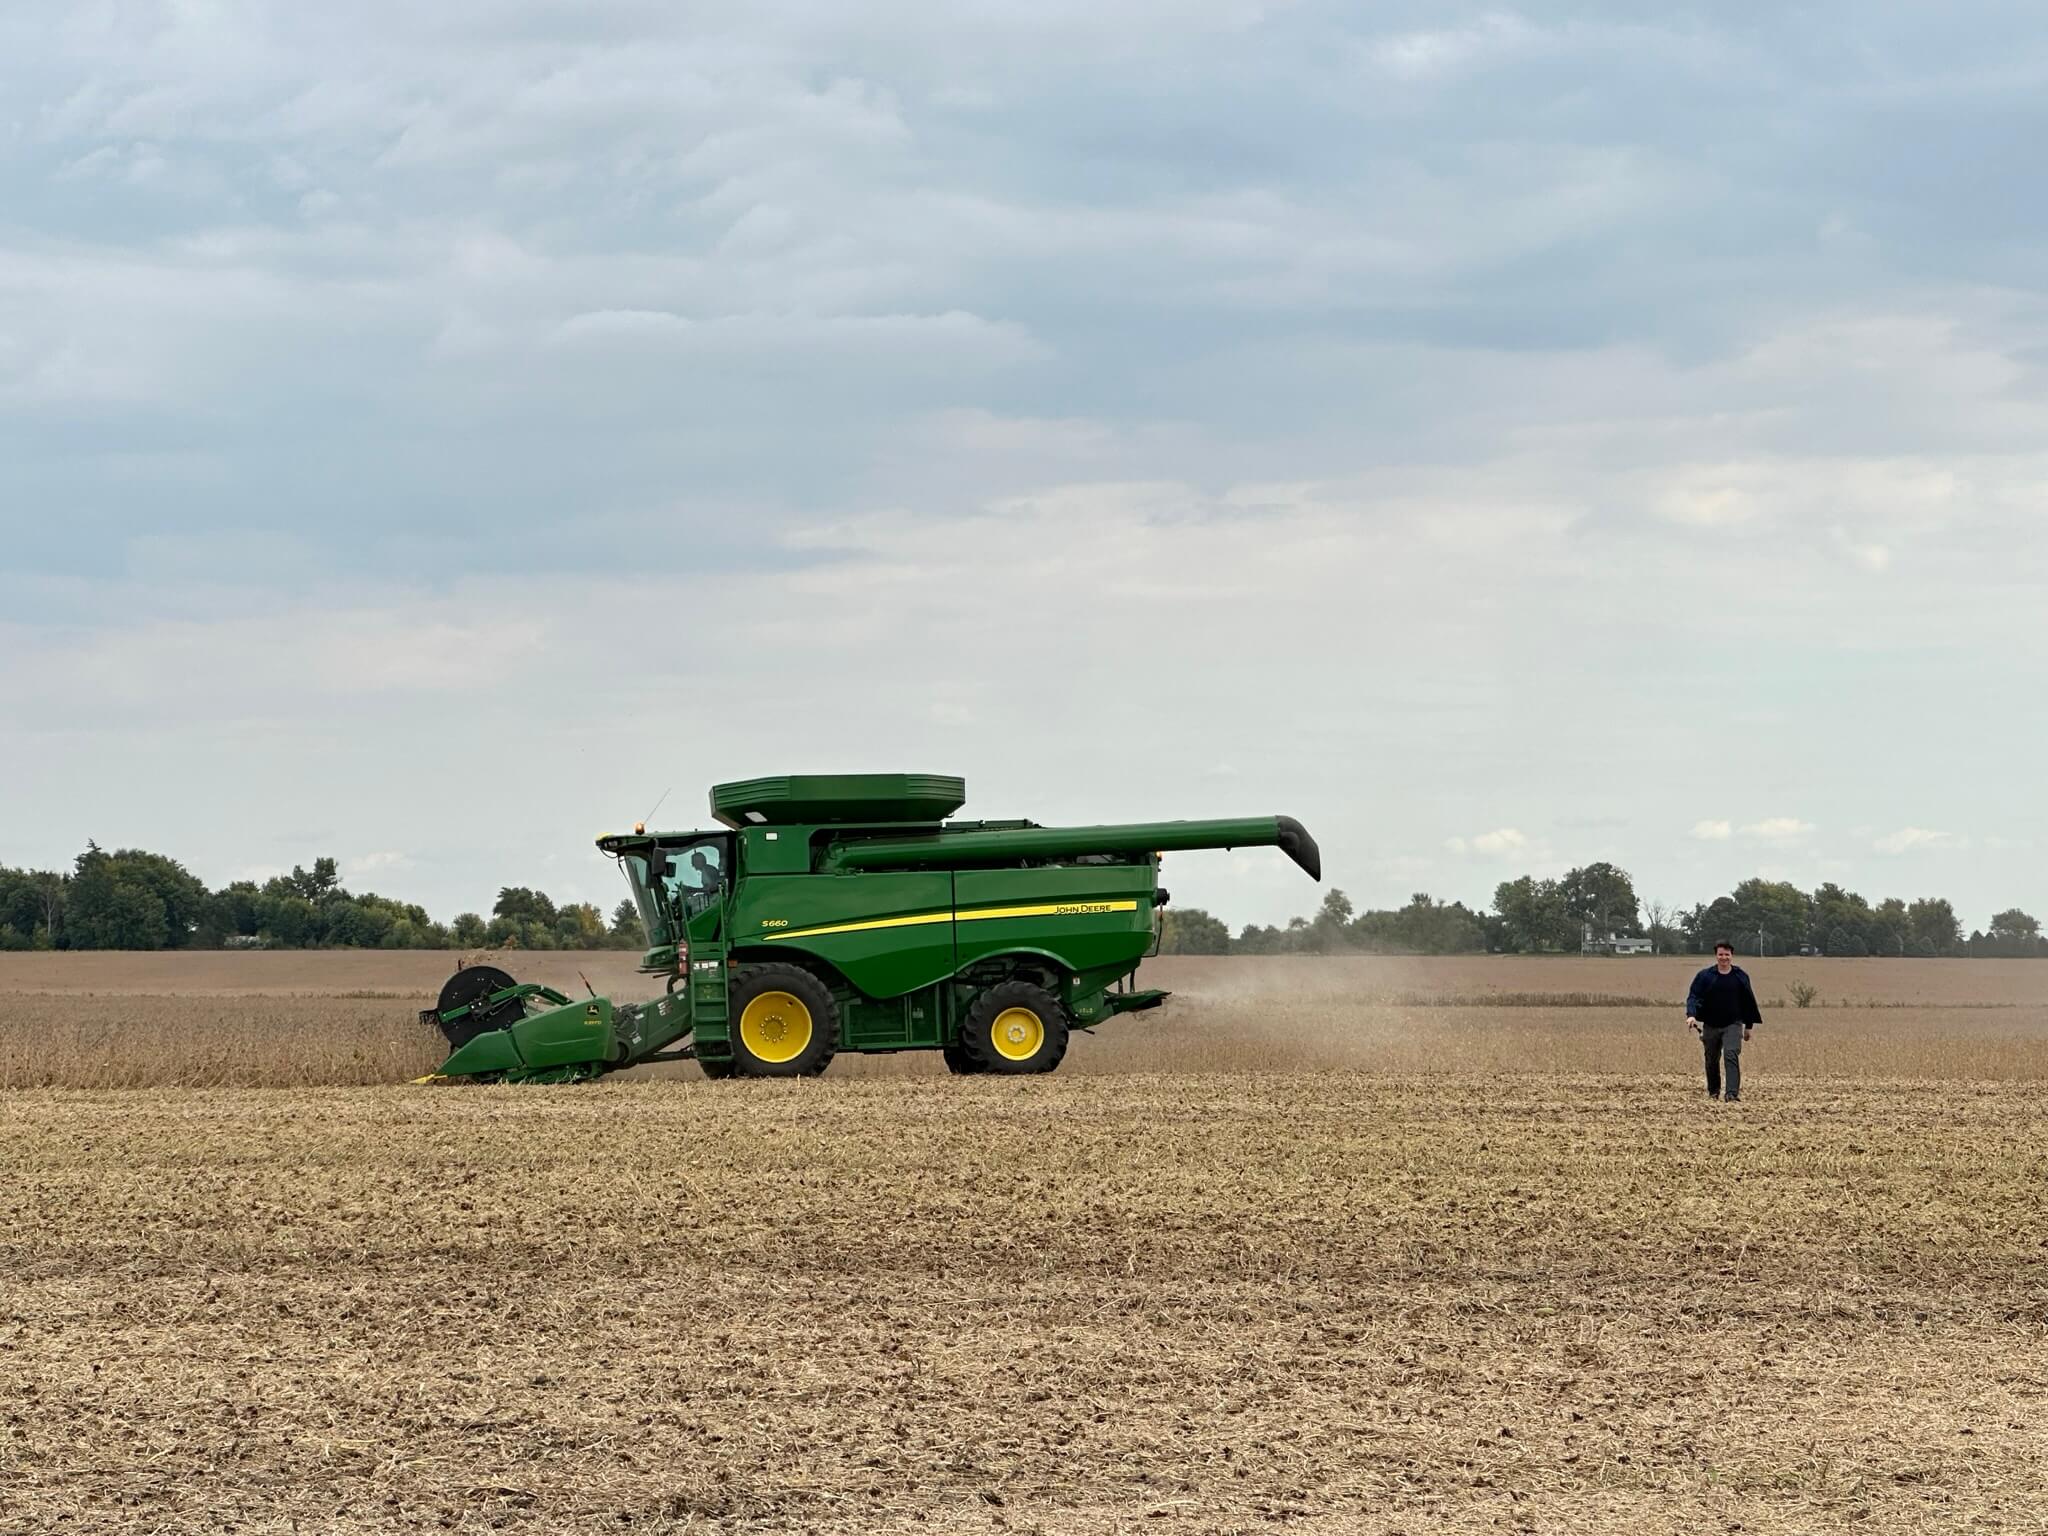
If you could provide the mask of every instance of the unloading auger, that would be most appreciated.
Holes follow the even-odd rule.
[[[1138,963],[1156,948],[1158,915],[1169,899],[1156,881],[1163,852],[1274,845],[1320,881],[1320,850],[1301,824],[1288,816],[1051,828],[1028,821],[946,821],[965,801],[962,778],[903,774],[768,777],[714,786],[709,805],[719,830],[605,835],[596,845],[623,866],[646,933],[641,971],[664,978],[663,995],[643,1004],[572,998],[485,965],[458,970],[421,1018],[442,1030],[453,1051],[434,1077],[533,1082],[581,1080],[645,1062],[694,1058],[710,1078],[815,1076],[841,1051],[939,1050],[954,1073],[1043,1074],[1059,1066],[1071,1032],[1162,1003],[1166,992],[1132,987]]]

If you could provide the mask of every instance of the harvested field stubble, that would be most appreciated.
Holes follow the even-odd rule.
[[[1145,963],[1144,982],[1214,996],[1326,994],[1377,1002],[1426,997],[1599,994],[1680,1000],[1704,957],[1604,958],[1477,956],[1438,957],[1166,957]],[[53,992],[329,996],[379,992],[429,1000],[459,959],[452,951],[329,951],[0,953],[0,994]],[[2048,979],[2040,962],[2019,960],[1743,959],[1765,999],[1787,995],[1795,983],[1810,982],[1827,1003],[1957,1006],[1986,1003],[2048,1003]],[[599,991],[630,998],[650,995],[634,953],[509,951],[496,957],[519,977],[578,993],[585,975]]]
[[[1070,1059],[1077,1071],[1132,1072],[1163,1062],[1187,1071],[1314,1071],[1334,1068],[1402,1074],[1625,1072],[1690,1077],[1699,1070],[1700,1043],[1684,1026],[1681,1003],[1654,1009],[1377,1005],[1335,994],[1294,997],[1180,997],[1158,1012],[1106,1025],[1096,1038],[1076,1046]],[[2048,1005],[1991,1009],[1926,1007],[1770,1012],[1744,1053],[1745,1063],[1757,1072],[1821,1077],[2021,1080],[2048,1078]]]
[[[2032,1530],[2048,1525],[2043,1187],[2048,1122],[2025,1087],[1783,1085],[1755,1105],[1716,1112],[1626,1079],[1319,1076],[613,1085],[585,1089],[15,1094],[0,1155],[5,1301],[0,1303],[0,1531],[313,1531],[1365,1531]]]
[[[705,1084],[690,1067],[566,1090],[305,1086],[410,1076],[439,1055],[413,1016],[447,957],[325,956],[302,988],[276,956],[0,957],[0,1081],[46,1085],[0,1095],[0,1532],[939,1532],[1678,1532],[2048,1530],[2048,1022],[2032,968],[1848,963],[1823,992],[1876,1006],[1772,1013],[1747,1059],[1752,1103],[1709,1107],[1692,1082],[1698,1049],[1665,1008],[1469,1005],[1473,995],[1657,992],[1691,968],[1626,962],[1171,962],[1146,975],[1184,996],[1076,1043],[1068,1075],[1013,1081],[937,1078],[925,1057],[844,1059],[820,1082]],[[623,969],[591,980],[628,997],[645,983]],[[127,1087],[175,1081],[271,1084],[268,1088]]]
[[[1696,1049],[1680,1020],[1693,960],[1470,959],[1167,959],[1146,964],[1143,981],[1177,991],[1165,1010],[1119,1019],[1074,1042],[1063,1073],[1178,1071],[1601,1072],[1692,1073]],[[439,1037],[416,1022],[454,963],[446,954],[322,953],[305,957],[302,974],[285,954],[0,955],[0,1087],[267,1086],[370,1085],[403,1081],[431,1070],[444,1055]],[[1816,978],[1826,1007],[1770,1007],[1751,1056],[1759,1070],[1828,1077],[2048,1078],[2048,964],[2032,962],[1792,961],[1753,963],[1765,999],[1800,976]],[[650,996],[654,985],[633,970],[634,957],[614,954],[501,956],[514,974],[581,996],[580,967],[597,988],[625,1001]],[[833,1077],[930,1077],[945,1071],[930,1053],[839,1059]],[[644,1069],[653,1076],[697,1076],[693,1066]]]

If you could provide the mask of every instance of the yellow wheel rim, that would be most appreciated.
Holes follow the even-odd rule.
[[[1037,1054],[1045,1041],[1045,1026],[1038,1014],[1031,1009],[1018,1007],[1005,1010],[996,1017],[991,1029],[992,1044],[997,1054],[1010,1061],[1025,1061]]]
[[[758,1060],[774,1064],[786,1063],[798,1057],[810,1045],[813,1035],[812,1016],[802,1000],[787,992],[767,991],[750,1000],[743,1009],[740,1021],[740,1038],[745,1049]]]

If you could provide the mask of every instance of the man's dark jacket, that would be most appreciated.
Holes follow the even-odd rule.
[[[1761,1023],[1760,1011],[1749,977],[1741,968],[1733,966],[1724,976],[1716,966],[1707,966],[1694,977],[1686,1004],[1687,1016],[1698,1020],[1703,1028],[1717,1028],[1735,1024],[1751,1026]]]

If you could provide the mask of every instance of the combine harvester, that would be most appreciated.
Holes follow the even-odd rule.
[[[605,835],[596,845],[623,866],[647,935],[642,971],[667,978],[664,996],[641,1005],[573,999],[484,965],[459,969],[421,1020],[442,1029],[454,1051],[433,1077],[529,1082],[573,1082],[642,1063],[694,1058],[711,1078],[813,1076],[839,1051],[939,1050],[954,1073],[1044,1074],[1059,1066],[1072,1030],[1159,1005],[1168,994],[1131,988],[1138,963],[1157,948],[1156,916],[1169,898],[1156,882],[1162,852],[1275,845],[1320,881],[1319,849],[1292,817],[1053,828],[1026,821],[945,822],[966,799],[962,778],[926,775],[764,777],[714,786],[709,808],[723,830]]]

